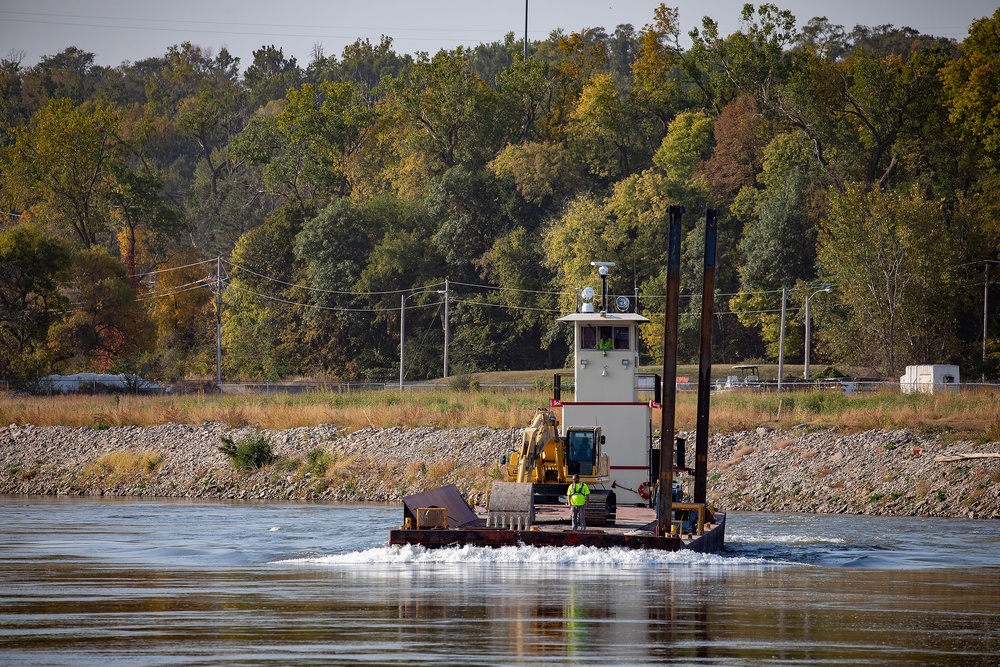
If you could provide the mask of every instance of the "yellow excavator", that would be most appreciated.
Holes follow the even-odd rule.
[[[613,491],[594,488],[609,481],[609,457],[601,451],[605,441],[599,427],[567,427],[564,436],[559,436],[557,417],[547,408],[539,408],[529,426],[524,430],[520,447],[504,456],[499,463],[506,480],[494,482],[491,488],[487,525],[515,529],[527,529],[534,521],[534,505],[539,504],[564,504],[567,487],[575,474],[580,475],[581,481],[589,486],[591,491],[586,511],[587,525],[602,526],[615,523],[616,497]]]

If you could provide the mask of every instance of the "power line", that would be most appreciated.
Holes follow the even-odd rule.
[[[443,282],[434,283],[429,285],[399,290],[358,292],[341,290],[333,290],[317,288],[289,282],[259,273],[250,269],[236,264],[228,260],[222,259],[223,263],[227,264],[233,268],[267,280],[276,283],[312,292],[350,296],[378,296],[404,294],[411,293],[436,287],[443,285]]]
[[[234,283],[229,283],[229,288],[261,298],[291,305],[327,311],[342,312],[372,313],[379,314],[383,313],[396,312],[398,308],[354,308],[332,307],[294,301],[270,295],[262,294],[240,286]],[[419,308],[426,308],[443,303],[443,300],[426,304],[417,304],[412,306],[408,306],[408,309]]]
[[[137,297],[137,301],[144,301],[172,296],[181,293],[203,288],[211,288],[213,285],[206,281],[214,280],[211,278],[203,278],[187,284],[150,292],[141,295]]]
[[[523,293],[527,293],[551,295],[560,295],[575,294],[571,291],[553,291],[531,290],[507,287],[467,283],[456,281],[449,281],[453,285],[459,285],[476,288],[501,291],[510,291]]]
[[[458,303],[467,305],[488,307],[503,308],[511,310],[523,310],[540,312],[561,313],[561,310],[521,306],[516,306],[486,302],[455,299],[454,298],[453,303]]]
[[[231,31],[203,30],[202,32],[219,32],[223,34],[262,34],[275,35],[273,29],[345,30],[390,32],[410,33],[454,33],[458,34],[479,33],[486,35],[496,35],[496,29],[466,29],[394,27],[300,24],[268,23],[172,19],[164,19],[144,17],[87,15],[75,14],[59,14],[36,12],[25,12],[2,10],[0,14],[40,17],[40,19],[4,19],[8,21],[49,23],[41,19],[80,19],[86,20],[149,23],[177,24],[258,28],[267,28],[267,33]],[[124,26],[117,25],[83,24],[87,26],[116,28]],[[160,30],[176,30],[176,26],[171,28],[144,28]],[[538,29],[535,34],[549,34]],[[141,26],[128,26],[132,28],[145,29]],[[309,35],[289,35],[293,36],[311,36]]]
[[[211,259],[180,266],[156,270],[141,272],[136,274],[132,274],[128,277],[136,278],[134,277],[141,277],[174,271],[206,264],[217,261],[215,259]]]

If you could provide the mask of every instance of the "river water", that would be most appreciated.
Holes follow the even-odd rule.
[[[0,665],[442,665],[571,664],[606,665],[1000,665],[1000,522],[961,520],[730,513],[727,551],[717,555],[586,549],[470,549],[387,548],[387,531],[402,521],[398,507],[289,503],[245,503],[0,497]]]

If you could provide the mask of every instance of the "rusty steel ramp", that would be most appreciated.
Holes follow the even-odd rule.
[[[447,512],[447,529],[455,529],[465,527],[476,527],[485,525],[485,521],[476,514],[463,497],[454,483],[446,486],[407,496],[403,498],[404,510],[404,525],[414,528],[419,526],[419,510],[430,508],[444,508]]]

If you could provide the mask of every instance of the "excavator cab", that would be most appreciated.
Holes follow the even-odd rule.
[[[570,476],[577,474],[585,476],[595,475],[599,456],[601,443],[598,439],[603,440],[603,436],[599,436],[595,429],[571,429],[566,433],[567,471]]]

